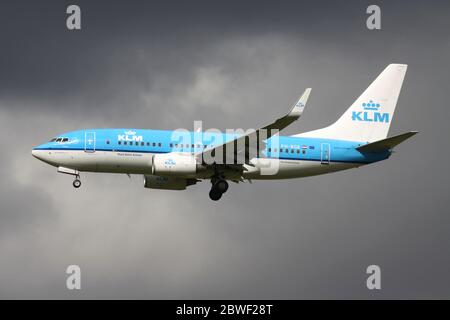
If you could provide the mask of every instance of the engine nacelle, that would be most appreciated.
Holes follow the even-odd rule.
[[[167,154],[157,154],[153,156],[152,161],[152,174],[156,175],[171,176],[181,176],[186,177],[191,176],[195,176],[197,169],[197,161],[193,156],[189,155],[182,155],[174,153],[169,153]]]
[[[151,175],[144,175],[144,187],[147,188],[157,189],[172,190],[185,190],[189,184],[187,179],[180,178],[174,177],[166,177]]]

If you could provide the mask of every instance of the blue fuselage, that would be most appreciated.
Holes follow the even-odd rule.
[[[65,133],[57,137],[55,141],[48,142],[35,147],[34,150],[48,150],[98,152],[146,153],[157,154],[174,152],[187,153],[198,153],[206,148],[219,145],[236,137],[234,134],[230,134],[187,132],[180,133],[176,131],[137,129],[89,129]],[[283,136],[268,139],[262,157],[276,159],[314,161],[322,161],[367,164],[383,160],[390,156],[390,151],[371,153],[363,153],[355,149],[365,143],[329,139]]]

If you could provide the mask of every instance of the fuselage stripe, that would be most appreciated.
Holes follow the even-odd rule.
[[[130,150],[108,149],[98,149],[90,151],[86,151],[85,149],[81,148],[34,148],[34,150],[55,151],[84,151],[87,153],[93,153],[101,151],[102,152],[109,152],[130,153],[134,153],[157,154],[166,154],[171,152],[174,150],[168,151],[159,151],[151,150],[153,151],[141,150]],[[305,157],[301,158],[281,157],[270,157],[266,156],[261,158],[266,159],[288,160],[295,161],[314,161],[323,162],[323,160],[316,158]],[[330,159],[330,161],[325,161],[332,163],[358,163],[365,164],[372,163],[369,161],[350,161],[342,160]],[[189,152],[185,153],[193,154]]]

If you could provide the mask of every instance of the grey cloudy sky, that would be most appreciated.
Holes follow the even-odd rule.
[[[38,1],[12,1],[0,3],[0,145],[3,151],[0,178],[0,298],[290,298],[450,298],[450,218],[448,202],[449,114],[448,110],[450,38],[449,1]],[[307,111],[285,134],[292,134],[322,127],[334,121],[390,62],[409,64],[390,134],[416,129],[421,133],[398,147],[397,152],[387,161],[358,169],[303,179],[234,185],[218,203],[208,200],[209,182],[204,182],[181,193],[143,189],[140,176],[83,174],[83,187],[74,191],[69,178],[31,157],[30,148],[61,132],[90,127],[129,127],[162,129],[191,128],[194,120],[203,120],[205,128],[246,128],[261,125],[284,113],[295,98],[307,87],[313,88]],[[71,32],[65,28],[66,6],[79,3],[82,11],[82,31]],[[78,263],[82,270],[82,290],[77,292],[65,290],[66,266]],[[382,291],[374,292],[365,289],[366,267],[374,263],[382,268]],[[377,3],[382,8],[382,30],[370,32],[365,26],[367,5]]]

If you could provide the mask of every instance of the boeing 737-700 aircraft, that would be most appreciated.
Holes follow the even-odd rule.
[[[183,190],[187,187],[205,179],[210,181],[212,185],[209,195],[212,200],[218,201],[228,189],[228,181],[241,182],[254,179],[264,180],[297,178],[323,174],[358,167],[387,159],[395,146],[417,133],[412,131],[387,138],[388,131],[393,119],[394,112],[407,68],[405,64],[390,64],[336,122],[324,128],[291,136],[281,136],[277,133],[292,123],[302,115],[311,89],[307,89],[295,104],[287,115],[260,129],[237,133],[228,133],[179,130],[171,131],[135,129],[88,129],[64,133],[31,150],[33,156],[57,168],[58,172],[75,176],[73,186],[78,189],[81,185],[80,172],[93,172],[139,174],[144,176],[144,187],[149,188],[171,190]]]

